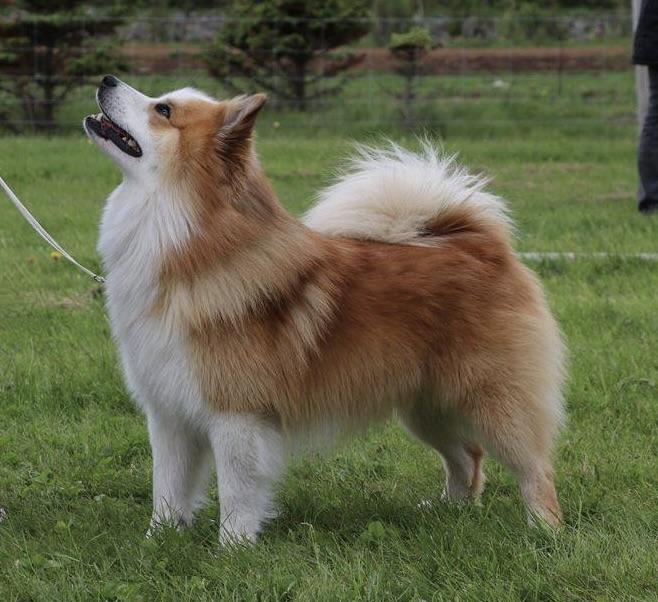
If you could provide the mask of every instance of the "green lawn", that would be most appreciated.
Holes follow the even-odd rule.
[[[654,600],[658,599],[658,263],[618,259],[536,263],[570,347],[571,363],[568,397],[569,420],[557,453],[557,482],[567,526],[555,535],[527,528],[519,493],[510,475],[491,462],[486,465],[489,482],[480,507],[448,508],[438,502],[443,476],[439,460],[395,426],[382,427],[324,457],[296,461],[287,474],[279,495],[281,513],[255,547],[222,552],[217,543],[216,494],[190,531],[144,540],[150,514],[150,454],[145,426],[122,384],[100,292],[93,282],[62,261],[56,261],[4,198],[0,198],[0,503],[9,515],[0,525],[0,600],[544,600]],[[492,188],[507,197],[519,225],[519,250],[658,252],[658,217],[643,218],[635,212],[635,134],[630,73],[573,79],[571,102],[533,96],[519,115],[538,123],[510,122],[517,115],[505,97],[486,103],[455,103],[441,115],[447,123],[446,150],[459,151],[464,162],[493,176]],[[52,233],[84,263],[99,268],[94,248],[103,199],[120,179],[115,167],[79,134],[53,138],[0,138],[0,171]],[[373,141],[372,130],[347,121],[334,127],[269,109],[260,127],[258,149],[282,201],[295,213],[301,212],[350,148],[349,137]],[[549,91],[552,80],[536,77],[529,82]],[[606,101],[594,101],[577,87],[598,91]],[[419,510],[418,501],[434,500],[431,509]],[[503,114],[506,127],[489,127]],[[447,79],[443,85],[472,85]],[[461,114],[460,128],[450,125]],[[400,133],[384,132],[404,142]]]

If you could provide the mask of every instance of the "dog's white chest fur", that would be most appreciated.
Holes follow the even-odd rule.
[[[106,298],[113,334],[117,342],[127,385],[137,401],[144,409],[153,404],[170,415],[183,415],[196,422],[205,412],[186,352],[182,333],[164,317],[155,314],[152,309],[156,301],[158,274],[164,253],[173,246],[183,244],[189,233],[189,225],[180,211],[166,211],[171,201],[156,191],[145,193],[143,189],[126,181],[115,190],[108,200],[102,221],[99,247],[106,272]]]

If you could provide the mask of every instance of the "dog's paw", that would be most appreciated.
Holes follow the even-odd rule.
[[[561,511],[545,511],[541,513],[534,511],[527,511],[527,519],[529,527],[533,528],[545,533],[554,534],[560,530],[563,526],[563,517]]]
[[[258,532],[230,531],[222,527],[219,534],[219,542],[221,547],[229,549],[242,546],[249,546],[255,544],[258,539]]]
[[[145,538],[149,539],[168,529],[174,529],[179,533],[189,526],[189,521],[179,517],[172,517],[162,518],[153,516],[151,520],[149,527],[146,532]]]
[[[441,500],[444,504],[457,506],[467,504],[470,500],[470,493],[468,489],[452,487],[449,489],[445,487],[441,495]]]

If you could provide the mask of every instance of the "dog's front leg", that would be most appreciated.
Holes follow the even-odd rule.
[[[224,544],[238,543],[242,541],[254,541],[264,522],[276,515],[273,503],[273,488],[283,468],[284,448],[281,434],[278,427],[273,421],[256,415],[223,413],[218,415],[211,431],[211,443],[215,457],[220,501],[220,542]]]
[[[210,467],[210,452],[207,440],[182,419],[165,415],[155,411],[147,411],[149,434],[153,459],[153,514],[147,536],[163,525],[170,525],[178,528],[188,524],[192,521],[194,511],[203,495]]]

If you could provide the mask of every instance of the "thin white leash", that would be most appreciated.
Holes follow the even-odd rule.
[[[609,259],[632,260],[638,260],[650,262],[654,262],[658,261],[658,252],[617,253],[609,252],[531,252],[521,252],[517,253],[521,258],[529,261],[558,260],[574,261],[581,260],[605,260]]]
[[[91,277],[97,282],[104,283],[105,279],[82,265],[77,261],[47,232],[30,212],[23,204],[0,175],[0,185],[3,189],[10,200],[25,219],[38,234],[54,249],[85,273]]]

